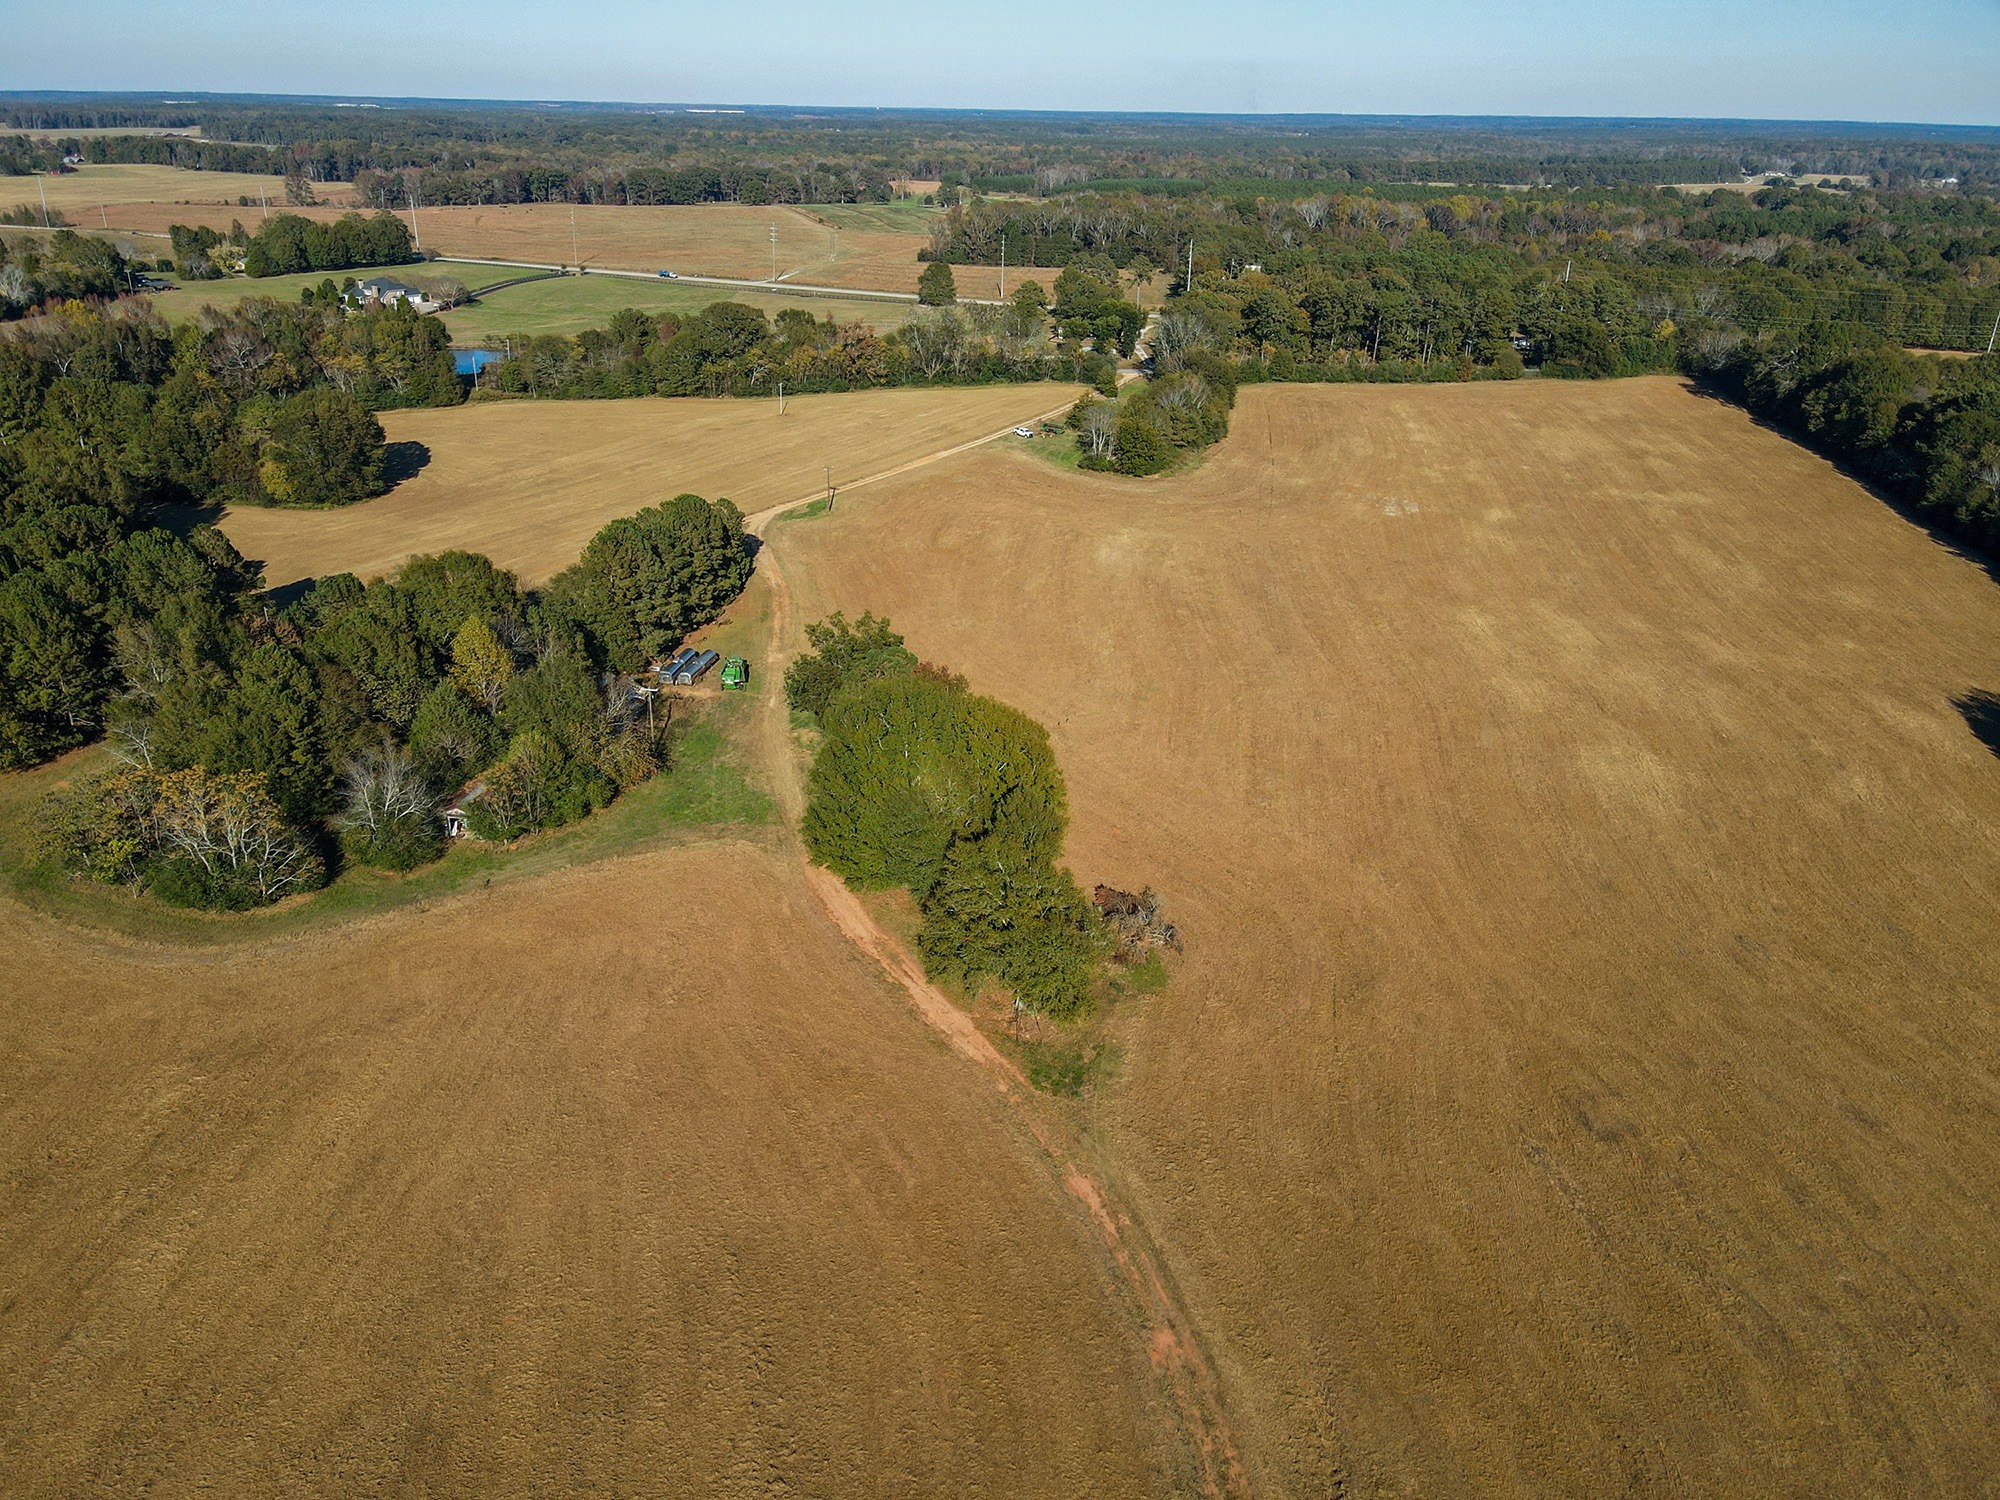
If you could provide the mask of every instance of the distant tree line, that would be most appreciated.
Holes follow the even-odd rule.
[[[412,200],[425,205],[479,205],[547,202],[628,206],[688,205],[716,203],[779,204],[888,202],[892,195],[889,179],[881,170],[835,162],[813,161],[786,167],[740,163],[670,167],[638,164],[622,168],[517,163],[477,169],[432,167],[390,171],[367,169],[355,173],[355,191],[362,201],[386,208],[399,207]]]
[[[952,196],[965,187],[1055,196],[1109,184],[1194,194],[1250,184],[1500,184],[1589,189],[1730,180],[1752,171],[1859,173],[1881,188],[1950,183],[1951,192],[1984,192],[2000,180],[2000,151],[1987,131],[1946,127],[1675,122],[1412,120],[1015,115],[913,110],[752,109],[722,114],[631,107],[476,104],[336,108],[317,103],[215,98],[194,106],[132,96],[8,100],[4,121],[15,129],[57,133],[56,151],[103,152],[107,160],[154,159],[163,151],[197,164],[249,164],[230,152],[263,150],[283,159],[254,169],[297,172],[314,180],[354,181],[363,173],[424,173],[428,202],[633,201],[855,201],[895,178],[938,179]],[[64,130],[197,124],[209,140],[137,137],[61,138]],[[690,174],[713,172],[717,189]]]
[[[924,914],[916,945],[930,976],[973,991],[990,976],[1035,1013],[1066,1019],[1085,1005],[1097,967],[1112,947],[1102,924],[1070,874],[1057,864],[1067,826],[1066,794],[1045,730],[1015,709],[970,692],[963,677],[918,661],[886,621],[867,616],[852,624],[839,614],[807,627],[811,650],[787,669],[787,693],[794,708],[813,715],[821,734],[812,765],[802,834],[813,857],[859,889],[907,888]]]

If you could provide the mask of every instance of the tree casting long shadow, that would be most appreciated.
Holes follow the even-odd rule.
[[[1976,737],[1996,756],[2000,756],[2000,694],[1982,690],[1972,690],[1956,698],[1952,701]]]

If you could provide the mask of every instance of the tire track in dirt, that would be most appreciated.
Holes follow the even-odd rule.
[[[1103,1176],[1087,1167],[1073,1128],[1041,1104],[1017,1064],[1000,1052],[967,1014],[926,978],[918,961],[873,918],[859,898],[832,872],[811,862],[801,845],[799,853],[808,887],[822,911],[841,934],[902,988],[919,1018],[991,1083],[1046,1156],[1067,1192],[1083,1207],[1110,1262],[1114,1277],[1145,1341],[1150,1369],[1172,1423],[1183,1466],[1201,1494],[1220,1500],[1249,1494],[1236,1441],[1230,1431],[1219,1381],[1158,1253]],[[787,831],[796,829],[806,801],[787,711],[780,693],[765,695],[758,739],[771,789],[785,814]],[[766,677],[776,683],[798,649],[788,586],[768,544],[759,549],[757,569],[771,593],[771,640]],[[752,530],[786,507],[774,507],[745,523]],[[941,457],[941,453],[889,472],[901,472]]]

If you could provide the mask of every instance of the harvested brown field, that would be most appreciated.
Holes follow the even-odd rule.
[[[282,176],[193,170],[153,164],[102,164],[85,166],[41,179],[50,208],[65,211],[80,228],[97,227],[99,206],[107,205],[112,227],[152,228],[153,224],[127,222],[131,215],[165,214],[167,222],[158,226],[162,233],[170,222],[196,222],[185,214],[177,218],[171,210],[182,205],[232,205],[236,216],[254,229],[260,194],[276,209],[284,205],[285,181]],[[36,182],[25,177],[0,185],[0,194],[11,188],[15,200],[40,205]],[[346,184],[320,184],[320,196],[330,201],[343,201],[349,190]],[[241,197],[249,197],[252,207],[246,210],[237,204]],[[228,228],[225,215],[217,227]]]
[[[888,613],[916,650],[1047,723],[1070,783],[1070,861],[1083,881],[1159,889],[1188,946],[1169,991],[1116,1013],[1125,1071],[1096,1105],[1107,1172],[1162,1247],[1220,1373],[1256,1494],[1972,1496],[2000,1474],[2000,865],[2000,763],[1956,703],[2000,684],[2000,589],[1811,454],[1670,380],[1437,387],[1249,388],[1227,441],[1193,474],[1151,483],[1070,474],[991,448],[870,489],[839,511],[771,533],[803,619],[835,607]]]
[[[321,938],[211,955],[106,944],[0,906],[11,983],[0,994],[0,1037],[10,1083],[1,1098],[0,1461],[9,1495],[253,1494],[1050,1496],[1160,1494],[1143,1350],[1122,1324],[1084,1220],[999,1104],[816,913],[791,855],[726,843],[666,851],[507,886]]]
[[[219,523],[245,556],[262,561],[269,587],[343,570],[369,578],[392,570],[409,556],[453,547],[482,551],[529,582],[542,580],[571,562],[603,523],[686,491],[733,499],[746,514],[818,491],[829,464],[836,487],[1061,408],[1079,395],[1078,387],[1044,384],[966,388],[901,389],[790,398],[781,417],[775,401],[688,398],[615,401],[485,401],[450,410],[385,412],[382,421],[392,444],[420,445],[425,467],[381,498],[335,511],[229,510]]]
[[[916,253],[929,242],[926,234],[866,225],[836,229],[807,209],[726,204],[649,207],[586,205],[575,208],[576,241],[572,250],[570,205],[560,204],[419,208],[416,219],[424,250],[441,255],[568,265],[579,255],[586,266],[759,280],[772,277],[771,228],[777,228],[777,269],[783,280],[798,284],[914,293],[922,267]],[[226,231],[234,219],[256,228],[241,208],[111,201],[108,214],[110,227],[164,236],[173,224],[204,224]],[[960,297],[992,299],[1000,293],[997,267],[957,266],[953,269]],[[1006,284],[1010,292],[1029,276],[1051,290],[1056,271],[1009,268]],[[328,220],[353,210],[351,205],[285,211]]]

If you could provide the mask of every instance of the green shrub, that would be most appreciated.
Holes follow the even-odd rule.
[[[341,836],[342,852],[351,863],[398,872],[408,871],[438,859],[444,852],[445,838],[441,821],[434,811],[412,814],[393,820],[378,830],[348,829]]]
[[[1057,865],[1067,821],[1065,789],[1044,729],[1015,709],[968,692],[964,679],[938,668],[923,667],[868,679],[836,691],[820,715],[822,737],[809,778],[809,800],[801,833],[813,857],[859,888],[906,887],[916,899],[923,918],[916,945],[931,976],[973,989],[990,974],[1036,1013],[1058,1017],[1074,1015],[1087,998],[1095,969],[1107,950],[1102,924],[1068,872]],[[868,638],[896,642],[885,622],[863,620]],[[841,621],[842,628],[821,638],[839,645],[857,638]]]
[[[868,612],[851,625],[840,612],[806,627],[807,639],[813,650],[796,658],[786,669],[785,686],[790,707],[818,716],[840,691],[880,677],[907,673],[917,665],[917,657],[905,648],[902,637]]]
[[[1135,409],[1121,417],[1116,434],[1112,467],[1118,473],[1134,476],[1143,476],[1160,472],[1171,464],[1176,454],[1173,447],[1144,410]]]

